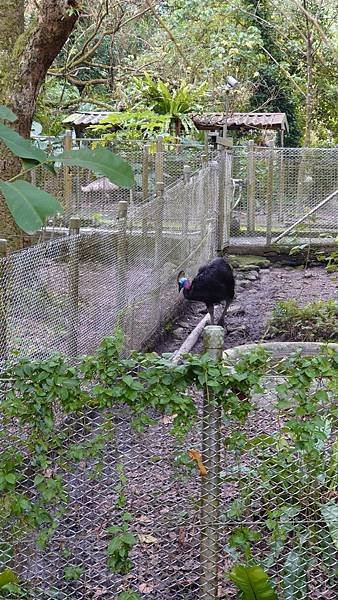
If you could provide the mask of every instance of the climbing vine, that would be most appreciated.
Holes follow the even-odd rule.
[[[123,340],[120,333],[114,337],[106,338],[93,356],[85,356],[77,366],[70,365],[65,357],[57,355],[45,360],[21,360],[2,375],[1,382],[6,390],[1,406],[2,417],[0,469],[0,526],[6,533],[7,554],[16,554],[22,538],[30,531],[36,531],[36,543],[41,550],[48,545],[69,502],[67,478],[81,461],[91,466],[91,478],[100,479],[106,444],[114,444],[115,434],[111,407],[127,407],[135,428],[141,432],[154,421],[157,412],[172,417],[172,432],[182,439],[198,420],[198,409],[195,399],[197,390],[210,392],[215,403],[222,407],[225,420],[236,424],[225,442],[228,449],[238,453],[250,443],[240,431],[240,426],[248,420],[254,407],[254,394],[262,391],[261,379],[269,367],[269,357],[261,347],[237,360],[235,365],[210,360],[208,355],[188,355],[183,364],[175,365],[164,355],[134,353],[127,358],[122,355]],[[298,356],[280,364],[281,372],[291,374],[286,383],[278,387],[279,407],[287,422],[277,441],[282,445],[282,437],[293,439],[294,446],[285,448],[275,457],[272,453],[268,465],[270,476],[262,469],[248,474],[244,490],[254,484],[254,476],[266,484],[273,472],[276,479],[281,469],[289,469],[292,477],[297,475],[292,471],[291,456],[297,447],[311,473],[315,472],[321,482],[318,491],[322,496],[323,506],[330,503],[329,491],[334,489],[336,474],[333,456],[323,465],[320,442],[325,440],[328,424],[337,414],[329,402],[334,387],[310,393],[314,381],[336,381],[338,353],[328,350],[318,357],[307,359]],[[119,521],[107,527],[108,545],[107,565],[112,572],[127,573],[131,566],[129,553],[138,541],[131,532],[133,517],[126,509],[125,474],[121,463],[117,475],[119,482],[116,490]],[[251,546],[258,536],[240,525],[229,540],[233,548],[247,559],[251,557]],[[280,514],[276,512],[268,511],[266,517],[271,536],[277,536],[280,529]],[[69,581],[81,579],[83,569],[75,563],[64,569],[64,578]],[[231,507],[231,516],[241,519],[245,513],[246,500],[245,495]],[[79,443],[69,435],[78,422],[89,435]],[[276,442],[263,436],[254,447],[269,453],[269,446]],[[317,415],[317,408],[325,403],[330,407],[325,419]],[[297,400],[297,412],[289,403],[289,394]],[[278,484],[283,494],[283,479],[280,475]],[[286,492],[291,499],[292,487]],[[327,478],[324,483],[323,468]],[[97,424],[91,429],[92,420]],[[307,489],[304,481],[303,491]]]

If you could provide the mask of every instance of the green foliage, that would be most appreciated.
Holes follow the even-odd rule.
[[[107,547],[108,567],[112,572],[123,574],[127,574],[130,570],[132,565],[129,556],[130,552],[137,543],[137,539],[133,534],[129,532],[129,523],[132,518],[129,513],[125,513],[122,516],[123,524],[111,526],[107,529],[107,533],[113,536]]]
[[[0,182],[0,189],[6,199],[8,207],[17,225],[25,232],[29,234],[35,233],[44,223],[46,218],[50,215],[56,212],[64,212],[61,204],[50,194],[23,180],[19,180],[11,183],[4,182]]]
[[[268,576],[260,566],[256,565],[250,567],[236,564],[230,572],[229,577],[236,585],[241,592],[241,598],[244,600],[277,600],[277,597],[268,579]]]
[[[259,509],[259,524],[256,531],[243,526],[235,529],[230,537],[229,546],[238,550],[247,561],[262,550],[259,539],[264,539],[263,566],[269,568],[278,562],[283,564],[283,586],[285,598],[307,598],[308,572],[311,565],[316,564],[329,578],[333,576],[334,566],[331,559],[337,539],[335,505],[330,499],[337,486],[337,444],[334,440],[334,429],[338,413],[336,403],[338,391],[338,352],[327,348],[322,354],[309,358],[296,354],[282,361],[277,369],[277,374],[285,378],[284,382],[276,384],[278,420],[283,426],[273,430],[267,425],[267,432],[262,431],[257,435],[249,435],[236,430],[235,423],[230,422],[231,433],[226,442],[227,450],[236,456],[236,465],[234,473],[230,471],[222,474],[222,479],[228,481],[239,481],[240,493],[227,511],[228,518],[235,518],[240,522],[251,522]]]
[[[252,458],[244,469],[221,473],[223,481],[239,481],[238,496],[227,512],[238,524],[229,538],[229,547],[247,562],[257,553],[252,550],[263,541],[267,551],[263,567],[270,567],[277,559],[283,562],[286,575],[292,576],[287,558],[291,552],[297,553],[301,543],[305,558],[313,543],[330,570],[328,559],[336,542],[335,513],[331,495],[337,486],[338,445],[330,445],[337,409],[335,405],[337,394],[337,353],[328,349],[316,357],[308,358],[296,355],[280,363],[278,373],[287,379],[277,385],[278,401],[276,407],[282,427],[276,431],[261,432],[250,437],[243,430],[255,407],[253,394],[261,391],[260,382],[268,367],[268,355],[260,348],[243,357],[233,365],[212,361],[208,355],[188,356],[183,364],[173,365],[168,358],[156,355],[135,353],[127,358],[123,357],[123,340],[119,331],[115,337],[105,339],[94,355],[85,357],[78,366],[70,366],[62,355],[39,361],[21,360],[2,377],[8,381],[8,390],[1,407],[7,446],[0,456],[0,519],[9,535],[8,544],[30,530],[40,530],[37,543],[42,549],[50,542],[68,502],[65,473],[77,467],[79,461],[94,461],[98,467],[113,433],[111,418],[107,416],[99,433],[94,429],[91,437],[90,418],[86,423],[86,441],[78,446],[57,424],[60,411],[77,421],[76,415],[86,415],[90,410],[110,415],[112,406],[127,405],[139,429],[148,426],[148,409],[174,416],[172,431],[182,437],[193,426],[197,416],[195,390],[212,392],[215,403],[222,407],[226,423],[231,424],[230,433],[225,441],[227,452],[235,453],[237,466],[242,455],[249,453]],[[116,486],[118,519],[107,531],[110,538],[107,549],[108,566],[114,572],[125,574],[131,567],[130,553],[137,542],[131,530],[132,516],[128,511],[127,480],[122,464],[116,466],[118,481]],[[244,518],[253,500],[261,507],[259,520],[254,528],[246,526]],[[9,426],[15,420],[15,431]],[[261,494],[265,500],[260,504]]]
[[[0,589],[5,587],[9,585],[7,584],[14,583],[18,583],[18,579],[14,572],[9,569],[4,570],[6,571],[0,572]]]
[[[123,592],[118,595],[118,600],[139,600],[140,598],[140,596],[135,592],[129,589]]]
[[[270,336],[282,335],[284,339],[302,341],[320,341],[333,340],[337,339],[338,333],[338,302],[333,300],[325,301],[317,301],[310,303],[303,307],[299,306],[295,300],[287,300],[283,301],[278,301],[273,311],[271,320],[269,326]]]
[[[68,565],[64,570],[64,579],[67,581],[75,581],[81,578],[81,577],[84,573],[84,568],[80,566],[76,565]]]
[[[23,169],[19,174],[8,181],[0,181],[0,188],[5,198],[9,210],[18,226],[27,233],[31,234],[37,231],[43,224],[47,217],[56,214],[62,210],[60,203],[54,197],[24,180],[26,173],[41,165],[47,168],[54,174],[55,170],[54,163],[57,161],[65,164],[83,167],[105,175],[114,183],[122,187],[131,188],[134,184],[134,178],[130,165],[107,150],[101,148],[93,152],[85,149],[66,152],[56,157],[47,155],[44,151],[33,145],[29,140],[25,139],[12,129],[0,122],[0,139],[14,155],[22,160]],[[14,121],[16,116],[4,106],[0,106],[0,119]]]

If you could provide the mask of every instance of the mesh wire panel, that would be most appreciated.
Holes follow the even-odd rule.
[[[42,357],[57,351],[73,356],[92,352],[105,335],[112,334],[117,326],[123,327],[126,350],[140,348],[168,317],[177,300],[177,275],[180,269],[192,274],[213,254],[215,231],[215,199],[213,191],[216,167],[207,164],[185,181],[181,179],[141,204],[129,206],[128,215],[110,221],[110,227],[105,230],[90,228],[79,234],[38,244],[18,253],[14,253],[1,261],[2,289],[5,295],[1,304],[5,323],[1,336],[2,356],[13,357],[17,355],[31,357]]]
[[[6,423],[6,435],[2,435],[1,460],[18,460],[14,448],[23,455],[18,492],[29,502],[41,507],[38,474],[50,485],[51,495],[45,504],[54,522],[52,530],[46,535],[50,523],[42,512],[40,527],[30,527],[20,513],[8,515],[7,504],[1,506],[2,534],[0,554],[2,568],[9,565],[30,588],[25,598],[40,599],[53,598],[87,600],[98,598],[117,599],[128,590],[136,591],[139,597],[153,600],[235,598],[237,592],[226,576],[232,565],[249,561],[263,566],[270,576],[280,599],[290,597],[334,600],[337,596],[335,573],[337,565],[334,543],[334,518],[337,477],[335,466],[335,430],[332,416],[335,399],[324,394],[313,417],[315,446],[311,451],[290,433],[296,422],[305,430],[302,415],[297,413],[297,400],[284,408],[278,405],[275,389],[284,380],[267,377],[245,422],[223,416],[209,399],[203,410],[204,427],[202,436],[202,395],[194,392],[199,414],[196,424],[185,440],[178,441],[170,432],[170,419],[151,411],[152,425],[141,434],[135,429],[128,409],[122,407],[100,412],[96,409],[65,415],[55,406],[55,425],[51,435],[53,442],[45,469],[31,463],[30,448],[25,443],[30,428],[20,428],[15,420]],[[134,536],[126,574],[117,573],[115,543],[121,532]],[[203,453],[203,465],[213,475],[201,481],[198,471],[187,459],[187,450],[192,448]],[[314,392],[325,389],[325,383],[321,382]],[[57,485],[57,500],[53,502],[53,491]],[[331,526],[327,515],[332,508]],[[206,397],[213,396],[211,387]]]
[[[229,202],[232,209],[231,234],[234,242],[238,236],[249,239],[255,237],[257,242],[265,243],[268,236],[272,240],[292,225],[293,234],[299,237],[307,237],[309,222],[296,223],[338,189],[338,156],[337,149],[311,148],[288,148],[234,147],[233,152],[233,160],[232,177],[233,193],[229,195]],[[314,211],[310,234],[317,238],[322,237],[332,238],[336,234],[338,213],[337,194],[328,203]]]

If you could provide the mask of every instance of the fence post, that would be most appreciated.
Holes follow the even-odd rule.
[[[162,136],[158,136],[156,142],[155,165],[155,179],[156,195],[160,195],[163,194],[164,184],[164,173],[163,140]]]
[[[69,291],[70,309],[69,332],[69,355],[75,358],[78,354],[78,338],[79,316],[79,244],[79,240],[76,236],[80,233],[80,218],[76,217],[71,217],[69,220],[69,234],[72,238],[69,242]]]
[[[209,149],[208,131],[204,131],[204,154],[206,157],[206,161],[208,161]]]
[[[280,171],[279,194],[279,222],[284,222],[285,200],[285,174],[284,151],[284,147],[279,149],[280,155],[280,163],[279,167]]]
[[[233,152],[232,148],[226,148],[225,155],[225,203],[224,208],[225,218],[224,241],[225,245],[229,243],[230,233],[230,229],[232,216],[233,204],[233,186],[232,179],[233,157]]]
[[[219,536],[219,518],[220,484],[219,476],[220,470],[220,449],[221,408],[215,404],[213,390],[206,386],[204,394],[202,436],[202,462],[206,469],[206,475],[202,477],[201,492],[201,525],[200,558],[201,569],[200,582],[200,597],[204,600],[216,600],[218,589]],[[207,326],[204,331],[204,350],[209,354],[211,361],[222,361],[224,337],[224,329],[219,326]]]
[[[149,195],[149,145],[145,145],[143,148],[142,167],[142,193],[143,201],[146,201]]]
[[[66,212],[71,209],[72,185],[72,176],[71,167],[64,165],[64,207]],[[72,150],[72,134],[71,130],[66,130],[64,138],[64,151]]]
[[[266,245],[270,245],[272,237],[272,225],[273,203],[273,173],[274,151],[274,143],[269,141],[268,160],[268,166],[267,185],[266,208]]]
[[[184,165],[183,168],[184,193],[182,198],[183,202],[183,208],[182,231],[182,238],[187,241],[187,239],[189,228],[190,203],[189,205],[190,198],[189,189],[189,184],[191,176],[191,167],[188,165]]]
[[[226,160],[226,156],[225,152],[222,148],[220,151],[219,171],[218,176],[219,176],[218,197],[217,215],[216,216],[217,220],[216,241],[216,245],[217,253],[221,256],[223,245],[224,231],[225,193],[225,178],[226,174],[225,172]]]
[[[127,295],[126,291],[127,283],[127,221],[128,201],[119,201],[117,214],[118,224],[117,255],[117,303],[118,313],[126,308],[127,301],[126,303]]]
[[[247,233],[254,233],[255,229],[255,166],[254,145],[254,141],[250,140],[248,143],[248,154],[247,177]]]
[[[5,257],[7,256],[8,248],[8,243],[6,239],[0,239],[0,362],[5,364],[8,357],[8,335],[7,328],[8,326],[7,319],[8,291],[8,265]]]
[[[162,245],[163,227],[163,212],[164,206],[163,197],[164,193],[163,172],[163,144],[162,137],[158,136],[156,144],[155,167],[155,177],[156,199],[155,232],[155,271],[157,272],[160,267],[160,257]]]

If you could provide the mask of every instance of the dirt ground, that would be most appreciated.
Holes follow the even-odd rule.
[[[260,268],[242,271],[235,268],[236,287],[235,300],[231,306],[226,320],[227,328],[224,347],[228,348],[257,341],[263,340],[267,334],[269,321],[274,307],[279,300],[294,299],[301,305],[317,300],[338,299],[338,275],[333,273],[329,274],[323,267],[301,268],[271,266],[267,268]],[[179,348],[185,338],[201,319],[206,312],[205,305],[201,303],[186,303],[186,308],[184,313],[173,325],[172,331],[165,335],[155,347],[156,352],[173,352]],[[192,352],[203,352],[203,343],[201,338]],[[222,311],[219,307],[216,315]]]

